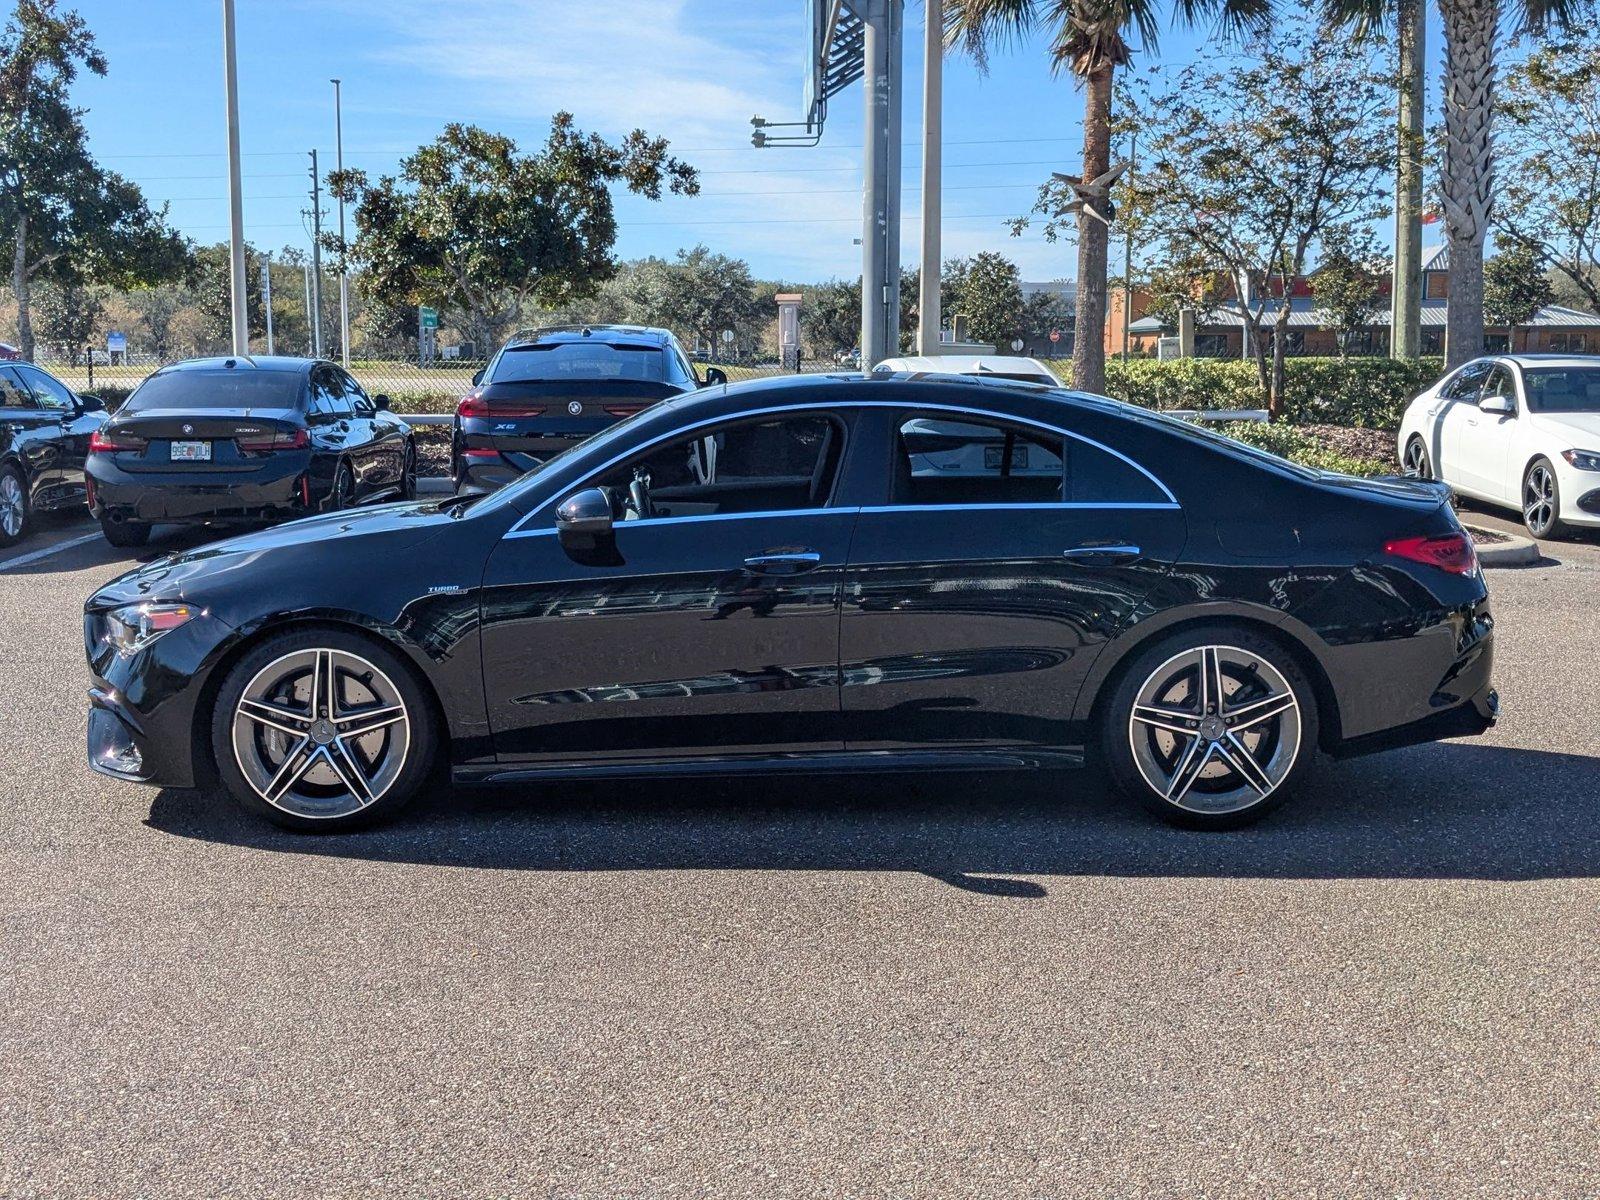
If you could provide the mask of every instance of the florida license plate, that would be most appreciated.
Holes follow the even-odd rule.
[[[212,460],[212,449],[210,441],[172,441],[170,455],[171,461],[203,462]]]

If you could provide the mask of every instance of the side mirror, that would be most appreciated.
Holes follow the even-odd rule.
[[[106,405],[100,397],[92,394],[78,394],[77,399],[78,409],[83,413],[106,411]]]
[[[612,503],[608,494],[602,488],[583,489],[569,497],[558,506],[556,516],[558,536],[564,546],[570,549],[592,549],[596,540],[610,536],[614,532]]]
[[[482,367],[474,372],[471,379],[472,385],[477,386],[482,382],[485,372]]]
[[[1507,415],[1514,415],[1516,410],[1514,401],[1510,397],[1503,395],[1484,396],[1479,402],[1478,406],[1482,412],[1490,414]]]
[[[718,367],[707,367],[704,372],[704,379],[700,386],[705,387],[725,385],[729,382],[726,373]]]
[[[377,411],[389,411],[391,408],[391,399],[388,395],[380,393],[372,397],[373,403]]]

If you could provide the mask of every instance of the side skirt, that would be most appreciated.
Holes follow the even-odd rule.
[[[517,766],[506,764],[455,766],[451,772],[453,782],[466,785],[503,784],[579,778],[678,777],[735,776],[753,773],[796,771],[823,774],[859,773],[863,771],[914,772],[957,770],[983,771],[1082,768],[1085,758],[1081,746],[1056,749],[1016,748],[1006,749],[857,751],[646,760],[578,760]]]

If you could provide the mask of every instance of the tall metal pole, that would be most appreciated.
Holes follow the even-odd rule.
[[[862,0],[858,9],[864,28],[864,147],[862,313],[862,367],[867,370],[896,351],[898,320],[898,264],[890,257],[896,247],[890,238],[891,221],[898,228],[899,178],[890,171],[898,156],[891,152],[890,137],[893,126],[895,19],[903,10],[903,0]]]
[[[315,348],[312,331],[312,300],[311,271],[309,263],[303,263],[304,289],[304,302],[306,317],[307,355],[315,357]]]
[[[266,353],[269,357],[275,354],[275,345],[271,287],[271,253],[267,252],[261,255],[261,269],[263,302],[265,318]]]
[[[232,352],[236,355],[248,355],[247,281],[245,261],[236,58],[236,38],[234,0],[223,0],[224,63],[229,169]]]
[[[898,356],[901,351],[901,269],[903,123],[902,118],[904,26],[904,0],[891,0],[888,11],[890,44],[889,67],[890,84],[887,141],[888,147],[887,175],[888,179],[885,279],[886,357]]]
[[[1414,359],[1420,356],[1422,288],[1421,263],[1421,224],[1423,181],[1424,47],[1426,32],[1426,6],[1423,0],[1400,0],[1397,16],[1399,57],[1397,130],[1398,142],[1395,206],[1395,254],[1391,287],[1392,302],[1390,338],[1390,357],[1397,359]]]
[[[339,270],[340,323],[341,335],[341,363],[348,370],[350,365],[348,282],[346,256],[343,250],[345,235],[345,207],[342,195],[338,200],[338,231],[341,247],[338,266]],[[335,92],[336,144],[336,170],[342,173],[342,103],[340,79],[334,77],[332,81]]]
[[[1132,271],[1133,237],[1131,225],[1124,225],[1125,253],[1122,325],[1121,359],[1125,362],[1130,358],[1130,338],[1131,308],[1133,297]],[[1137,142],[1136,130],[1130,136],[1129,164],[1136,164]],[[1130,167],[1130,173],[1137,167]]]
[[[317,151],[313,148],[310,152],[311,164],[311,195],[313,228],[312,251],[312,302],[313,356],[319,358],[323,355],[320,239],[321,235],[320,216],[320,181]]]
[[[922,192],[922,213],[918,310],[918,352],[923,355],[938,354],[942,317],[940,305],[942,186],[942,0],[925,0],[926,20],[924,47],[923,135],[921,180]]]

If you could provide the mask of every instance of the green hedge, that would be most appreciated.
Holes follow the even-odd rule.
[[[1395,473],[1394,465],[1379,460],[1353,456],[1337,452],[1320,443],[1310,435],[1291,425],[1281,423],[1271,424],[1249,421],[1234,421],[1214,424],[1209,427],[1230,437],[1310,468],[1353,475],[1369,476]]]
[[[1298,424],[1331,424],[1380,429],[1396,429],[1406,403],[1438,379],[1443,369],[1440,358],[1426,358],[1411,362],[1362,357],[1349,359],[1306,357],[1286,360],[1286,421]],[[1193,358],[1167,361],[1109,359],[1106,365],[1107,393],[1118,399],[1150,408],[1248,409],[1266,407],[1254,361],[1232,359]]]

